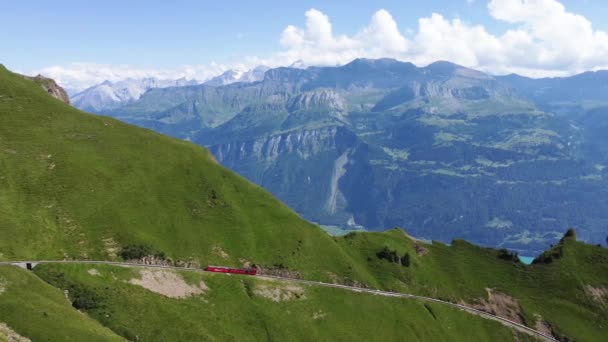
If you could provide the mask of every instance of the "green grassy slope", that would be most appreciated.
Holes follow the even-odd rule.
[[[553,326],[556,333],[582,341],[599,341],[608,334],[608,296],[598,299],[591,295],[589,287],[605,289],[608,294],[608,249],[578,242],[573,238],[567,238],[554,248],[562,249],[563,255],[548,264],[525,265],[521,263],[500,259],[498,251],[476,246],[458,239],[450,246],[439,243],[429,244],[417,243],[428,250],[423,254],[417,255],[415,243],[398,228],[384,233],[351,233],[338,240],[344,249],[349,252],[357,264],[367,264],[369,269],[374,269],[379,286],[397,291],[415,293],[455,301],[471,303],[488,298],[487,288],[512,296],[519,302],[525,324],[534,327],[539,318]],[[376,253],[385,246],[401,255],[408,253],[410,257],[410,266],[406,267],[377,258]]]
[[[35,272],[44,279],[63,288],[77,287],[91,290],[99,294],[98,307],[89,310],[89,314],[110,328],[126,337],[139,336],[140,341],[160,340],[165,341],[235,340],[312,341],[386,341],[409,340],[432,341],[485,341],[493,339],[503,341],[515,340],[514,334],[521,340],[534,340],[527,335],[517,334],[499,323],[436,304],[427,304],[416,301],[382,297],[323,287],[290,285],[284,283],[258,279],[251,277],[238,277],[213,274],[204,274],[184,271],[177,273],[191,284],[198,284],[203,280],[208,288],[206,292],[185,299],[169,298],[136,285],[128,284],[129,280],[140,277],[140,270],[111,266],[94,266],[98,274],[89,274],[90,265],[75,265],[45,264],[37,267]],[[277,291],[285,294],[284,300],[274,301],[264,296],[263,287],[268,291]],[[288,285],[299,297],[288,298]]]
[[[34,341],[125,341],[121,337],[104,327],[97,321],[75,310],[66,299],[63,292],[49,285],[30,272],[11,266],[0,266],[0,283],[3,289],[0,293],[0,324],[4,323],[12,330],[22,336],[29,338]],[[2,334],[0,330],[0,341],[2,341]]]
[[[267,192],[217,164],[207,150],[108,118],[88,115],[50,97],[35,84],[0,68],[0,212],[0,235],[12,238],[0,240],[0,260],[77,258],[112,259],[116,248],[133,243],[145,243],[175,259],[239,265],[241,258],[261,264],[283,263],[309,274],[319,272],[318,267],[339,272],[347,269],[349,261],[332,240],[319,228],[303,220]]]

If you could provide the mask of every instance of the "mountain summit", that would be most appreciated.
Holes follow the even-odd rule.
[[[239,82],[250,83],[258,81],[263,80],[265,72],[271,68],[264,66],[259,66],[252,69],[246,71],[235,69],[237,70],[229,70],[225,72],[218,76],[212,78],[204,83],[204,84],[212,86],[221,86]]]

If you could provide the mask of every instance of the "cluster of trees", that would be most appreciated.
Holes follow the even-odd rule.
[[[59,288],[67,290],[68,295],[73,307],[79,310],[86,311],[92,310],[104,307],[104,297],[100,295],[94,290],[91,289],[80,283],[72,283],[66,280],[64,272],[49,271],[45,273],[47,281],[52,285]]]
[[[503,248],[504,249],[500,249],[498,255],[499,258],[504,260],[516,262],[519,262],[519,257],[517,252],[512,252],[508,250]]]
[[[576,240],[576,231],[573,227],[567,230],[564,236],[559,242],[559,243],[554,246],[552,245],[550,249],[544,252],[536,258],[534,259],[533,263],[536,264],[543,263],[547,264],[553,261],[562,257],[563,255],[563,244],[566,239],[572,239]]]
[[[97,293],[90,289],[89,289],[82,285],[78,284],[71,284],[68,288],[68,292],[69,296],[72,300],[72,306],[77,309],[85,311],[90,310],[97,309],[103,305],[103,298],[98,295]]]
[[[142,244],[138,244],[134,245],[128,245],[122,248],[119,254],[124,260],[138,260],[148,256],[153,256],[157,259],[164,260],[166,259],[166,254],[162,251],[154,251],[151,246]]]
[[[410,267],[410,257],[409,253],[406,252],[403,256],[399,256],[396,250],[390,250],[386,245],[383,249],[376,253],[376,255],[379,259],[383,259],[393,263],[400,264],[406,267]]]
[[[548,264],[562,257],[563,255],[563,248],[561,244],[559,244],[544,252],[533,260],[533,264]]]

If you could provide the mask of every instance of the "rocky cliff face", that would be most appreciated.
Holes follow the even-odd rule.
[[[296,96],[291,99],[288,104],[288,110],[291,112],[303,110],[325,110],[333,112],[339,112],[347,110],[347,101],[337,92],[333,90],[323,89],[312,91],[303,93]]]
[[[341,126],[329,126],[316,129],[302,129],[246,141],[237,141],[209,147],[220,163],[236,171],[247,178],[263,186],[284,201],[291,204],[296,211],[304,213],[309,220],[337,223],[346,223],[352,216],[345,211],[348,204],[341,191],[339,184],[346,173],[350,155],[361,143],[353,133]]]
[[[52,96],[70,105],[70,100],[68,95],[66,91],[61,87],[52,79],[39,75],[32,77],[23,75],[23,77],[31,80],[38,84],[46,91]]]
[[[279,156],[290,155],[296,155],[302,159],[307,159],[325,151],[340,149],[340,145],[352,143],[352,141],[340,141],[341,137],[341,127],[333,126],[335,127],[325,127],[318,129],[300,130],[259,138],[254,140],[237,142],[232,142],[220,145],[211,146],[210,148],[220,163],[231,161],[236,162],[248,158],[254,158],[260,161],[269,162],[275,161]]]

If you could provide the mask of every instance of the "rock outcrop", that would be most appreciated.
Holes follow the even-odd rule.
[[[34,77],[28,76],[23,75],[24,78],[31,80],[38,84],[46,91],[52,96],[65,103],[70,104],[70,100],[68,95],[66,91],[53,80],[53,79],[45,77],[40,74]]]

